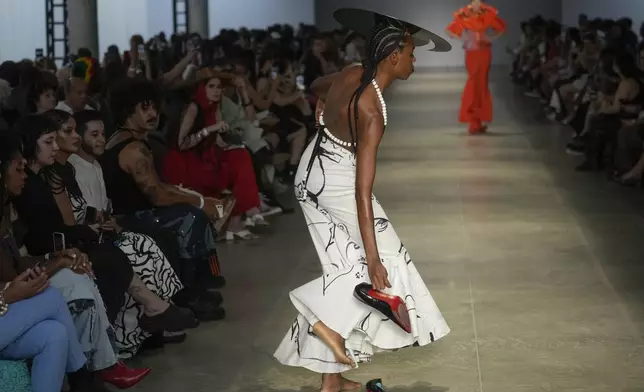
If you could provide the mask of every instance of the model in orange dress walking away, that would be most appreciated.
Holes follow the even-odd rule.
[[[469,130],[470,134],[484,133],[487,129],[487,125],[492,119],[492,99],[488,84],[488,77],[491,61],[491,45],[493,41],[505,32],[505,23],[498,15],[498,11],[480,0],[472,0],[470,4],[455,12],[453,20],[447,28],[447,33],[452,37],[463,41],[466,55],[465,59],[468,78],[462,97],[459,119],[460,123],[469,123]],[[495,31],[491,34],[487,33],[490,29]]]

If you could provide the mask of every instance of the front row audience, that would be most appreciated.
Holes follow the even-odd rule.
[[[60,392],[66,376],[71,392],[105,391],[105,382],[122,389],[133,387],[150,374],[151,368],[133,368],[122,362],[146,350],[182,342],[199,323],[224,319],[223,297],[218,290],[226,286],[217,252],[217,241],[246,242],[270,232],[267,216],[293,211],[276,200],[291,186],[303,150],[316,129],[313,111],[316,99],[305,84],[356,59],[364,49],[353,34],[346,39],[346,57],[340,48],[346,36],[340,32],[324,35],[302,26],[298,33],[288,26],[275,26],[269,31],[223,31],[217,38],[195,45],[196,36],[174,36],[169,44],[159,35],[146,45],[141,36],[132,36],[130,50],[121,57],[115,46],[101,65],[86,49],[79,50],[78,59],[56,72],[53,62],[0,63],[0,329],[0,384],[6,363],[31,367],[31,389],[36,392]]]

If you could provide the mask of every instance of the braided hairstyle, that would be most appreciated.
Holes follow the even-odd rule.
[[[404,23],[398,20],[386,17],[382,17],[376,23],[368,39],[367,50],[367,57],[362,63],[364,69],[359,86],[354,93],[351,99],[353,100],[353,119],[351,115],[352,111],[351,103],[348,107],[348,113],[349,131],[352,142],[354,146],[354,152],[357,152],[357,137],[359,114],[358,105],[360,97],[376,76],[379,63],[390,55],[396,50],[402,50],[405,45],[405,36],[409,34]],[[356,134],[354,137],[354,127]]]

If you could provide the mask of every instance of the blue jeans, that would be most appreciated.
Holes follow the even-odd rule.
[[[77,337],[77,333],[66,303],[60,292],[52,288],[48,288],[43,293],[31,298],[10,304],[8,313],[0,317],[0,359],[16,360],[33,359],[31,380],[33,392],[60,392],[65,374],[77,371],[85,365],[86,358]]]

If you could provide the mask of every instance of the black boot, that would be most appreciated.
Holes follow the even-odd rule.
[[[225,317],[225,312],[221,305],[223,301],[223,297],[219,292],[213,291],[208,291],[196,288],[185,288],[185,289],[176,294],[172,298],[172,302],[178,306],[192,310],[199,321],[211,321],[220,320]]]
[[[68,373],[68,380],[71,392],[108,392],[108,390],[96,372],[91,372],[85,366],[79,370],[73,373]]]

